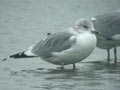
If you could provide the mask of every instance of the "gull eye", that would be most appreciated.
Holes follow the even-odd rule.
[[[86,26],[82,26],[86,29],[90,28],[87,26]]]

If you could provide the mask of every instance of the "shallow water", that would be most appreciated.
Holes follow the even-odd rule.
[[[120,1],[110,0],[63,0],[65,1],[59,0],[1,0],[0,3],[0,42],[1,40],[0,47],[0,58],[3,58],[11,54],[22,51],[26,50],[27,47],[32,44],[44,38],[45,37],[47,32],[56,31],[70,27],[74,22],[76,19],[81,18],[89,18],[91,17],[102,13],[111,11],[116,10],[120,8]],[[107,64],[106,56],[106,52],[107,51],[96,48],[92,54],[87,58],[81,62],[77,64],[76,63],[77,68],[76,71],[72,70],[72,65],[65,66],[65,70],[61,72],[60,66],[50,64],[46,62],[45,62],[39,58],[23,59],[15,59],[17,60],[9,59],[10,60],[4,62],[0,61],[0,90],[120,90],[120,61],[119,63],[120,55],[120,48],[118,48],[118,64],[112,64],[114,63]],[[111,61],[113,61],[113,53],[111,49]]]
[[[4,65],[4,69],[3,66],[0,70],[1,71],[0,80],[0,86],[2,89],[0,90],[27,90],[25,89],[32,90],[48,90],[46,89],[53,90],[75,90],[73,89],[80,90],[119,90],[120,88],[120,63],[116,64],[107,64],[106,62],[102,61],[80,62],[82,63],[77,64],[77,68],[76,70],[72,70],[72,66],[71,65],[67,66],[66,67],[64,71],[61,70],[60,67],[49,64],[42,62],[42,66],[40,61],[38,64],[35,62],[28,63],[31,65],[27,65],[29,64],[19,66],[20,61],[19,63],[15,61],[14,64],[18,64],[18,65],[13,66],[14,65],[5,66],[5,63]],[[11,65],[12,63],[13,62],[9,62]],[[35,68],[34,65],[31,64],[35,64]],[[15,69],[15,66],[18,66],[16,67]],[[7,63],[8,65],[8,61]],[[27,63],[26,61],[25,63]]]

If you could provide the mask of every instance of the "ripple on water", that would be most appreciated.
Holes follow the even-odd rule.
[[[78,65],[76,70],[68,69],[66,68],[63,72],[59,67],[55,69],[38,68],[34,69],[26,69],[15,71],[13,71],[9,69],[5,69],[5,70],[10,71],[10,75],[14,77],[15,75],[16,77],[16,82],[20,84],[22,86],[28,86],[32,88],[44,89],[57,90],[57,89],[70,90],[76,89],[77,90],[103,90],[104,87],[106,87],[106,83],[110,84],[110,88],[117,88],[119,90],[120,88],[119,84],[120,82],[120,76],[119,78],[120,72],[120,64],[108,64],[104,62],[83,62],[79,64]],[[18,78],[19,77],[21,78]]]

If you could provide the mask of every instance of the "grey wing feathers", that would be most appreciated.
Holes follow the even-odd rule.
[[[120,35],[120,11],[116,11],[114,12],[108,13],[101,15],[99,15],[95,17],[97,19],[94,21],[93,22],[95,29],[100,31],[101,33],[101,35],[103,38],[110,39],[111,37],[112,36],[119,33]]]
[[[69,38],[73,35],[71,33],[65,32],[59,32],[61,33],[57,33],[49,35],[47,39],[46,37],[46,39],[41,41],[34,46],[32,52],[37,55],[43,58],[48,58],[52,56],[52,52],[59,52],[63,50],[65,50],[71,47],[72,45],[75,41],[74,39],[74,41],[70,41]]]

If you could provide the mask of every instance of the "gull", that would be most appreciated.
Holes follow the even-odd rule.
[[[119,10],[117,11],[110,12],[108,13],[104,13],[104,14],[93,17],[91,19],[94,25],[94,28],[102,33],[100,34],[102,35],[97,35],[97,47],[99,47],[99,48],[107,50],[107,59],[109,64],[110,60],[110,49],[113,48],[114,48],[114,63],[117,63],[117,51],[116,47],[120,46],[120,12]]]
[[[98,34],[98,31],[95,31],[93,24],[90,20],[83,18],[82,19],[78,19],[70,29],[69,27],[69,29],[50,34],[46,38],[35,44],[29,47],[26,51],[12,55],[11,54],[8,58],[4,58],[3,61],[7,60],[9,58],[26,58],[41,57],[43,60],[53,64],[60,65],[61,65],[61,68],[64,69],[64,65],[67,65],[72,64],[74,69],[76,68],[75,64],[81,61],[87,57],[89,56],[96,46],[97,40],[96,35],[94,34]]]

